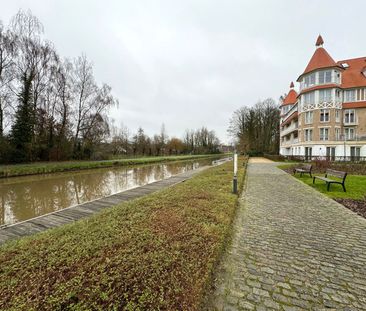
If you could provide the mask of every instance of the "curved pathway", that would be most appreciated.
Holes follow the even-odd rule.
[[[210,299],[208,310],[366,310],[366,220],[277,168],[275,163],[265,163],[258,159],[248,165],[247,181],[234,226],[234,237],[220,268],[213,293]]]

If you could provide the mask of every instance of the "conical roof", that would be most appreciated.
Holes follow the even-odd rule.
[[[317,39],[316,44],[317,48],[314,53],[303,73],[302,73],[298,79],[299,80],[303,75],[311,72],[318,69],[334,67],[338,67],[343,68],[338,64],[334,61],[334,60],[329,54],[322,46],[324,42],[321,36],[320,35]]]
[[[281,105],[282,106],[295,104],[296,103],[298,94],[297,93],[293,88],[294,88],[294,86],[293,82],[291,82],[290,87],[291,88],[289,92],[284,99]]]

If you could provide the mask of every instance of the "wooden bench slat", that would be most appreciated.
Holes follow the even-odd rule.
[[[347,172],[340,171],[329,169],[327,169],[324,177],[320,176],[314,176],[313,179],[313,184],[315,184],[315,180],[318,179],[325,181],[327,185],[327,188],[328,192],[330,188],[330,184],[332,184],[333,183],[342,185],[344,192],[346,192],[345,184],[345,180],[347,175]],[[329,179],[328,176],[332,176],[341,179],[339,180]]]

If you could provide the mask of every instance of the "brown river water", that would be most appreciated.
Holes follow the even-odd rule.
[[[107,196],[126,190],[171,177],[171,176],[191,170],[199,168],[200,166],[211,165],[213,159],[202,159],[204,160],[185,161],[125,167],[117,167],[101,169],[85,170],[77,172],[61,173],[20,177],[16,177],[5,179],[0,179],[0,226],[12,224],[51,212],[75,205]]]

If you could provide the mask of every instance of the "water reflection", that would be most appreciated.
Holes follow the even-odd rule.
[[[14,223],[85,202],[106,196],[125,190],[166,178],[190,170],[195,169],[202,165],[207,165],[212,162],[209,160],[201,160],[197,161],[189,161],[164,164],[157,164],[145,166],[113,168],[92,170],[69,173],[54,174],[12,178],[0,180],[0,225],[5,225]]]

